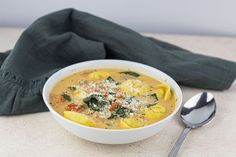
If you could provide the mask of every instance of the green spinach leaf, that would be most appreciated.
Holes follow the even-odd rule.
[[[77,88],[73,86],[69,86],[68,88],[73,91],[77,90],[75,89]]]
[[[157,94],[155,93],[148,95],[149,96],[153,99],[154,102],[157,102],[158,100]]]
[[[122,117],[123,117],[123,118],[128,116],[129,114],[133,112],[132,110],[122,106],[120,106],[117,108],[112,112],[110,117],[108,118],[111,119],[117,116]]]
[[[121,72],[119,73],[129,75],[135,77],[139,77],[141,75],[135,72],[129,71],[123,71],[125,72]]]
[[[155,103],[151,104],[147,104],[146,107],[148,108],[157,104]]]
[[[158,98],[156,94],[157,93],[152,93],[154,94],[147,95],[152,99],[153,103],[147,104],[146,107],[148,108],[157,104],[158,100]]]
[[[70,95],[69,95],[65,93],[62,94],[62,95],[65,100],[67,101],[71,101],[71,99]]]
[[[106,80],[110,83],[115,83],[115,80],[110,76],[108,76]]]
[[[115,83],[113,84],[119,85],[120,83],[115,81],[111,76],[108,76],[106,80],[110,83]]]
[[[101,95],[96,94],[92,94],[89,96],[84,98],[83,101],[86,105],[87,104],[88,107],[95,111],[100,111],[105,107],[103,106],[108,105],[109,102],[105,101],[103,96]]]

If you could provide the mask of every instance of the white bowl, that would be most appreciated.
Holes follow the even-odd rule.
[[[142,64],[134,62],[129,61],[117,60],[96,60],[92,61],[87,61],[72,65],[62,69],[55,73],[49,78],[44,86],[43,91],[43,98],[45,103],[49,109],[52,115],[65,129],[81,138],[98,143],[109,144],[121,144],[130,143],[142,140],[154,135],[160,131],[164,126],[170,122],[170,121],[180,108],[182,101],[182,93],[180,88],[176,82],[169,76],[163,72],[152,67]],[[52,89],[59,81],[67,76],[77,72],[89,69],[96,69],[99,68],[110,68],[129,69],[133,71],[139,72],[148,76],[150,76],[158,80],[167,82],[175,93],[177,97],[176,110],[175,108],[174,112],[167,117],[155,123],[144,127],[131,129],[117,130],[104,129],[85,126],[71,121],[65,118],[56,112],[51,106],[49,102],[49,95]]]

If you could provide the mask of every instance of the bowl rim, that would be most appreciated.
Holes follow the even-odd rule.
[[[136,62],[132,61],[123,60],[115,59],[96,59],[98,60],[93,60],[85,61],[73,64],[65,67],[59,70],[51,75],[46,82],[43,87],[42,94],[44,102],[48,108],[50,112],[58,117],[63,120],[73,125],[85,128],[86,129],[90,129],[96,131],[115,132],[129,132],[141,130],[150,128],[163,123],[166,121],[171,119],[180,109],[182,105],[183,97],[182,91],[180,87],[176,81],[174,79],[164,72],[158,69],[151,66]],[[139,65],[140,66],[157,71],[159,71],[159,73],[169,80],[170,80],[174,83],[177,88],[175,91],[175,93],[177,89],[179,93],[178,101],[178,105],[172,113],[166,117],[154,123],[150,124],[149,125],[137,128],[121,129],[109,129],[92,127],[80,124],[67,119],[54,110],[51,105],[47,100],[46,90],[50,83],[51,82],[52,82],[57,75],[63,71],[67,71],[74,67],[75,66],[77,66],[81,64],[86,64],[94,62],[112,62],[120,62]],[[68,76],[74,73],[72,71]],[[55,85],[57,83],[54,83],[54,87]],[[60,80],[64,78],[65,76],[64,77],[60,79]],[[117,68],[112,68],[115,69]]]

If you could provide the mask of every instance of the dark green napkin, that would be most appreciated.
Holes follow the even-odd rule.
[[[235,79],[236,75],[236,63],[220,59],[196,54],[192,53],[187,50],[178,47],[155,39],[145,37],[129,29],[108,21],[89,14],[71,9],[67,9],[44,16],[38,19],[28,28],[22,34],[12,51],[4,54],[0,54],[0,62],[1,66],[0,71],[0,114],[20,114],[47,111],[47,107],[44,105],[41,94],[43,86],[48,77],[58,70],[69,65],[83,61],[108,58],[129,60],[150,65],[163,71],[168,74],[181,84],[195,87],[211,89],[222,90],[229,88],[231,84]]]

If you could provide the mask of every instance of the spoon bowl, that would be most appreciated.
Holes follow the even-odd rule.
[[[181,110],[181,118],[187,127],[194,128],[200,127],[206,124],[210,121],[211,121],[214,116],[215,116],[216,110],[216,103],[214,97],[211,93],[203,92],[204,93],[200,93],[194,96],[185,103]]]

